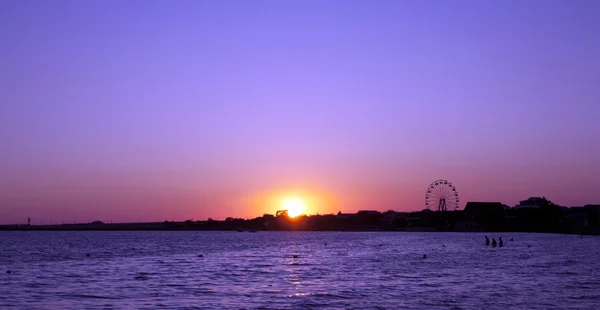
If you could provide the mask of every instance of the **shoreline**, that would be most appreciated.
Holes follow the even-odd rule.
[[[549,231],[518,231],[510,230],[456,229],[429,227],[425,227],[398,229],[391,229],[367,227],[356,227],[344,229],[245,229],[206,227],[207,228],[179,226],[181,227],[165,227],[163,223],[120,223],[118,224],[72,224],[50,225],[0,225],[0,232],[5,231],[33,232],[62,231],[119,231],[123,232],[128,231],[194,231],[251,233],[260,232],[408,232],[406,233],[421,232],[454,233],[536,233],[551,234],[574,235],[600,236],[600,230],[593,229],[589,229],[585,231],[571,232]],[[184,222],[169,222],[175,224],[184,225]]]

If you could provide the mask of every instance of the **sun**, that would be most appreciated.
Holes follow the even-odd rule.
[[[293,217],[291,218],[304,214],[306,211],[306,205],[304,201],[300,198],[298,197],[288,197],[283,199],[282,204],[283,208],[288,211],[288,216]]]

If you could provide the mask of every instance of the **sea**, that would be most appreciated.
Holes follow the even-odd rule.
[[[600,309],[600,237],[588,236],[524,233],[318,232],[227,232],[181,231],[160,232],[146,231],[129,232],[47,231],[0,232],[0,309]],[[505,240],[503,248],[486,246],[484,235]]]

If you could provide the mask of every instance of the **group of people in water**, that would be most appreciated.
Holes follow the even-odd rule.
[[[492,238],[492,247],[503,247],[504,243],[502,237],[499,237],[499,241],[498,242],[494,239],[496,238]],[[486,242],[485,240],[485,245],[488,246],[490,245],[490,240],[487,235],[486,237],[485,235]],[[513,241],[512,237],[511,240],[512,241]]]

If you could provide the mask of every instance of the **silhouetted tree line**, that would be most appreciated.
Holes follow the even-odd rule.
[[[538,232],[557,233],[600,234],[600,205],[588,205],[578,208],[566,208],[550,203],[542,205],[537,208],[511,208],[505,209],[500,203],[475,203],[471,209],[468,203],[464,212],[462,227],[490,231]]]
[[[349,214],[304,215],[292,218],[285,214],[277,216],[267,214],[253,219],[228,218],[224,221],[203,221],[187,223],[183,228],[192,229],[235,230],[314,231],[412,231],[416,230],[435,231],[498,231],[596,234],[600,233],[600,205],[589,205],[583,208],[562,208],[556,205],[549,205],[538,208],[505,209],[500,203],[484,203],[473,208],[469,204],[465,210],[457,211],[436,212],[425,210],[418,212],[401,213],[391,210],[381,213],[372,211]]]
[[[97,221],[86,224],[71,224],[47,226],[20,226],[12,225],[0,226],[0,229],[43,230],[212,230],[263,231],[267,230],[280,231],[501,231],[600,234],[600,205],[590,205],[580,208],[564,208],[550,203],[537,208],[505,208],[501,203],[468,203],[464,210],[458,211],[436,212],[427,210],[406,213],[389,210],[382,213],[375,211],[360,211],[355,214],[332,214],[290,217],[284,211],[274,215],[268,214],[250,219],[228,217],[223,221],[209,219],[205,221],[186,220],[182,222],[168,221],[153,223],[134,223],[108,224]]]

